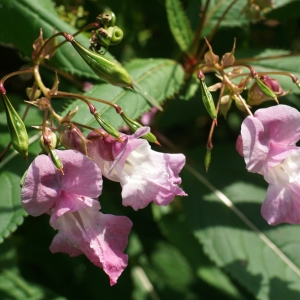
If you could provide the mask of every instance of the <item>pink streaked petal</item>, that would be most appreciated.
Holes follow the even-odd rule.
[[[176,195],[182,196],[186,196],[186,193],[180,188],[176,185],[171,182],[169,182],[167,178],[161,180],[164,174],[162,174],[160,180],[154,180],[150,179],[146,180],[138,176],[131,176],[128,180],[121,181],[122,189],[122,204],[125,206],[131,206],[135,210],[141,209],[146,207],[149,203],[153,201],[156,205],[160,205],[164,206],[169,204],[173,200]]]
[[[38,155],[30,166],[27,173],[22,189],[22,204],[24,208],[30,215],[37,216],[42,214],[49,210],[54,204],[57,197],[59,196],[61,188],[59,181],[55,180],[56,176],[60,177],[59,172],[55,167],[53,163],[49,157],[45,155]]]
[[[254,117],[260,120],[263,125],[265,129],[265,133],[266,137],[275,143],[289,145],[294,145],[300,138],[300,114],[298,110],[289,106],[283,105],[276,105],[278,106],[273,106],[266,109],[260,109],[255,112]]]
[[[128,236],[132,226],[132,222],[126,217],[120,216],[107,215],[100,213],[99,214],[96,220],[97,226],[104,228],[102,234],[97,236],[97,238],[93,239],[90,245],[94,250],[96,254],[101,260],[101,264],[103,265],[103,269],[110,278],[110,284],[113,285],[117,282],[117,280],[127,265],[128,260],[128,256],[123,253],[125,249],[128,242]]]
[[[55,222],[52,227],[59,230],[59,236],[54,239],[50,247],[51,252],[60,252],[67,253],[71,256],[79,255],[81,253],[85,254],[88,259],[97,266],[103,269],[109,277],[111,285],[115,284],[118,278],[127,265],[128,256],[123,253],[128,241],[128,236],[132,226],[132,222],[126,217],[122,217],[102,214],[93,207],[84,209],[74,213],[66,213]]]
[[[61,184],[63,187],[64,191],[71,193],[80,195],[84,195],[88,197],[94,198],[98,197],[101,193],[102,189],[102,176],[101,171],[93,161],[81,153],[73,150],[56,150],[57,154],[61,159],[63,163],[63,167],[65,175],[61,177]]]
[[[50,224],[53,224],[59,217],[68,212],[75,212],[88,207],[93,207],[93,208],[98,210],[100,209],[100,205],[99,201],[93,199],[88,197],[74,194],[69,194],[63,191],[62,192],[59,198],[56,202],[56,204],[52,210],[52,214],[50,220]]]
[[[263,167],[269,152],[269,140],[265,137],[264,132],[264,128],[261,122],[256,117],[248,116],[244,121],[242,125],[241,130],[244,157],[248,171],[255,173],[263,174]]]
[[[266,197],[263,203],[261,210],[262,215],[267,222],[271,225],[277,225],[281,223],[300,224],[300,197],[299,199],[300,188],[298,188],[298,194],[295,194],[291,189],[278,185],[274,184],[270,184],[268,188]]]

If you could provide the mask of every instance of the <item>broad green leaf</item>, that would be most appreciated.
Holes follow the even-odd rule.
[[[214,265],[208,258],[203,251],[202,247],[189,229],[189,225],[182,210],[182,201],[185,201],[185,198],[182,199],[179,197],[172,202],[172,204],[166,207],[152,205],[153,213],[165,237],[176,246],[181,253],[185,256],[194,272],[198,277],[209,285],[209,290],[207,293],[204,285],[202,288],[203,294],[210,294],[211,298],[217,299],[221,297],[224,299],[232,299],[241,300],[245,298],[243,296],[238,290],[232,282],[229,276],[219,268]]]
[[[140,117],[143,113],[149,110],[152,106],[146,98],[153,97],[158,103],[162,103],[166,99],[174,95],[180,88],[183,82],[184,74],[182,67],[174,61],[166,59],[135,59],[124,66],[134,80],[134,86],[137,85],[140,93],[134,91],[113,86],[109,84],[102,84],[96,85],[93,89],[86,93],[87,96],[95,97],[109,101],[122,107],[123,111],[133,119]],[[99,126],[90,113],[86,104],[77,100],[72,102],[67,107],[66,112],[73,109],[78,105],[79,111],[75,117],[74,120],[83,124],[98,128]],[[116,113],[114,109],[107,105],[92,101],[98,111],[106,121],[110,123],[117,128],[124,124],[120,116]]]
[[[16,1],[12,0],[1,0],[0,19],[0,28],[5,28],[5,30],[0,30],[0,42],[17,48],[25,55],[30,57],[33,49],[32,44],[39,35],[41,27],[43,30],[44,38],[49,38],[53,33],[55,27],[57,32],[62,31],[74,34],[76,30],[61,20],[55,10],[51,1],[47,0],[40,1],[38,0],[20,0]],[[69,43],[65,43],[56,53],[49,63],[53,66],[76,75],[90,78],[99,79],[80,57]],[[87,37],[82,34],[75,38],[87,48],[89,44]],[[65,40],[62,38],[58,38],[59,42]]]
[[[202,36],[208,36],[212,31],[216,25],[223,13],[229,6],[233,1],[231,0],[211,0],[206,18],[207,21],[204,26],[204,30],[203,31]],[[245,16],[245,14],[241,14],[247,2],[246,0],[238,0],[231,8],[227,13],[221,23],[219,27],[241,27],[247,25],[249,22]]]
[[[18,155],[16,151],[10,151],[0,164],[0,187],[1,191],[0,204],[0,242],[9,236],[11,232],[15,231],[19,225],[23,223],[24,216],[27,215],[21,204],[21,195],[20,180],[29,165],[28,162],[24,161],[21,156]],[[32,152],[35,156],[39,151],[35,144],[30,146],[29,151],[29,161],[32,161]],[[9,135],[7,134],[1,133],[1,146],[7,145],[9,141]],[[29,139],[29,142],[32,143],[38,139],[40,135],[37,134]]]
[[[203,175],[194,167],[188,165],[182,173],[182,177],[184,184],[183,188],[189,195],[188,201],[183,201],[186,217],[195,236],[203,246],[205,252],[216,265],[222,268],[243,285],[253,294],[256,299],[297,299],[300,294],[300,258],[298,249],[300,245],[299,233],[299,226],[285,225],[273,227],[268,225],[262,218],[260,214],[260,208],[265,196],[266,185],[260,175],[247,173],[244,166],[244,162],[235,151],[234,146],[227,146],[215,145],[212,163],[208,175]],[[196,162],[201,155],[198,148],[192,156]],[[238,174],[238,182],[235,175]]]
[[[189,51],[193,41],[193,34],[189,20],[188,20],[184,10],[183,11],[182,5],[180,0],[166,0],[166,8],[169,25],[174,38],[178,44],[183,53],[189,53]]]
[[[193,97],[194,97],[199,87],[199,81],[197,77],[197,73],[196,75],[195,71],[186,83],[185,89],[182,92],[180,96],[180,99],[183,100],[189,100]]]

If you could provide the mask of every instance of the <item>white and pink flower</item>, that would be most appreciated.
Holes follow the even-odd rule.
[[[111,285],[115,284],[119,276],[127,265],[128,257],[123,252],[127,244],[128,235],[132,225],[131,221],[126,217],[121,216],[105,215],[99,212],[100,204],[97,200],[102,191],[102,176],[101,171],[93,161],[79,152],[72,150],[56,151],[63,164],[64,175],[55,167],[49,156],[43,155],[38,156],[29,167],[22,189],[22,203],[24,208],[30,215],[38,216],[44,213],[50,214],[50,225],[59,231],[52,241],[50,249],[53,253],[58,252],[68,253],[71,257],[83,254],[93,263],[104,270],[110,278]]]
[[[179,174],[185,163],[185,156],[182,154],[169,154],[156,152],[152,150],[148,142],[140,137],[150,131],[148,127],[139,128],[133,135],[123,135],[121,138],[122,142],[108,138],[101,137],[95,133],[90,134],[88,138],[93,142],[88,144],[88,154],[100,168],[104,176],[111,180],[120,182],[122,189],[122,202],[124,206],[131,206],[135,211],[145,207],[152,201],[158,205],[166,205],[170,203],[176,195],[185,196],[185,192],[179,187],[181,180]]]
[[[260,109],[255,112],[254,116],[248,116],[242,124],[241,133],[236,143],[237,151],[244,157],[248,171],[261,174],[269,184],[265,200],[262,206],[262,215],[270,225],[276,225],[284,222],[294,224],[300,224],[300,148],[295,145],[300,138],[300,113],[294,108],[284,105],[279,105],[264,109]]]

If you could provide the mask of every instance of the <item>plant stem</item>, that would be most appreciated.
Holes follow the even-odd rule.
[[[226,9],[218,20],[218,21],[208,38],[208,42],[210,43],[210,42],[214,36],[217,31],[219,27],[221,22],[222,22],[226,15],[232,7],[238,0],[233,0],[230,4]],[[200,60],[204,54],[207,48],[207,44],[205,43],[204,43],[197,57],[197,61],[201,61]]]

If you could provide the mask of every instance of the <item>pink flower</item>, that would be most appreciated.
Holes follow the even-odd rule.
[[[264,109],[260,109],[255,112],[254,116],[248,116],[242,123],[241,133],[242,141],[238,138],[237,148],[238,152],[243,154],[248,171],[265,175],[269,169],[277,165],[290,154],[293,150],[297,149],[296,143],[300,138],[300,113],[294,108],[284,105],[279,105]]]
[[[120,182],[122,189],[123,206],[131,206],[135,211],[145,207],[152,201],[158,205],[167,205],[172,201],[175,195],[183,196],[187,194],[178,186],[181,182],[181,178],[178,175],[185,163],[185,157],[181,154],[166,154],[153,151],[147,141],[139,138],[150,130],[147,126],[138,130],[132,135],[122,135],[122,142],[108,138],[99,137],[95,140],[95,133],[91,134],[88,138],[92,138],[93,142],[88,144],[88,154],[100,168],[104,176],[111,180]]]
[[[56,169],[49,157],[45,155],[38,156],[29,167],[22,189],[22,203],[24,208],[29,214],[36,216],[46,213],[51,214],[50,225],[59,231],[53,240],[50,249],[53,253],[58,252],[68,253],[71,256],[76,256],[81,254],[85,254],[89,260],[99,267],[103,268],[110,278],[111,285],[115,284],[118,278],[126,266],[128,258],[123,252],[126,246],[128,237],[132,224],[128,218],[109,215],[105,215],[99,212],[100,206],[99,202],[92,198],[98,198],[102,190],[102,175],[100,170],[94,162],[79,152],[72,150],[61,151],[55,150],[63,163],[64,176]]]
[[[279,105],[270,108],[257,110],[253,117],[247,117],[242,124],[241,135],[238,139],[236,144],[238,152],[244,156],[247,169],[251,172],[261,173],[269,184],[264,202],[261,211],[262,215],[270,225],[276,225],[283,222],[294,224],[300,224],[300,148],[295,145],[300,137],[300,113],[295,109],[291,107],[283,105]]]
[[[278,165],[270,169],[265,178],[265,179],[269,184],[267,191],[266,197],[261,209],[262,215],[270,225],[276,225],[284,222],[294,224],[300,224],[300,149],[294,151]]]

